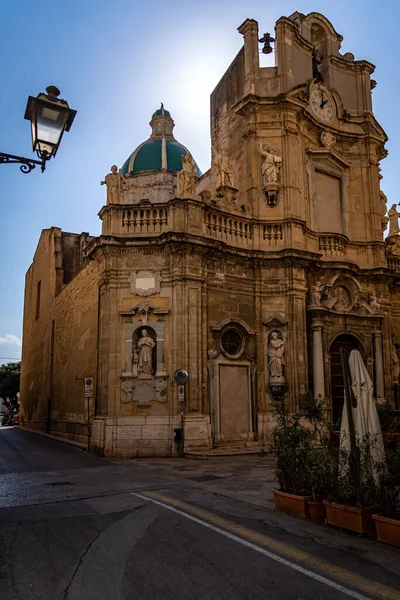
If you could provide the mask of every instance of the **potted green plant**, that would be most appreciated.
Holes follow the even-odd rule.
[[[312,463],[311,454],[314,438],[313,431],[302,424],[303,413],[299,411],[290,415],[285,399],[278,399],[273,405],[276,424],[272,433],[272,439],[271,450],[275,455],[274,473],[279,485],[279,489],[273,489],[274,504],[277,509],[289,512],[304,517],[309,517],[308,500],[312,500],[311,475]]]
[[[308,503],[309,511],[311,519],[317,522],[323,522],[326,517],[326,509],[323,501],[330,496],[337,484],[337,449],[331,445],[328,439],[324,437],[323,444],[313,448],[311,458],[312,462],[311,479],[312,499]]]
[[[373,518],[376,526],[378,540],[385,543],[400,547],[400,441],[394,448],[390,447],[386,448],[386,464],[380,465],[379,496],[379,502],[383,512],[380,514],[373,514]]]
[[[379,485],[371,467],[371,450],[374,444],[374,439],[367,435],[359,441],[350,451],[343,448],[337,450],[337,475],[335,479],[336,483],[328,490],[327,497],[324,501],[328,523],[344,529],[354,531],[360,534],[372,533],[373,529],[372,514],[376,511],[379,500]]]

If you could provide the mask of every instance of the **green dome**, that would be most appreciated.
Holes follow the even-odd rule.
[[[159,171],[163,170],[177,172],[182,169],[182,156],[189,153],[188,149],[175,140],[172,132],[174,124],[169,112],[161,104],[161,108],[154,112],[150,124],[152,127],[152,134],[149,139],[138,146],[125,162],[121,170],[122,175],[132,175],[138,173],[149,171]],[[200,178],[202,174],[197,164],[196,165],[197,174]]]

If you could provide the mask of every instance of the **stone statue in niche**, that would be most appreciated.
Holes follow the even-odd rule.
[[[101,181],[101,185],[107,185],[107,197],[106,204],[119,204],[120,200],[121,186],[122,173],[118,172],[118,168],[115,164],[111,168],[111,173],[106,175],[104,181]]]
[[[190,153],[185,154],[187,155],[182,155],[182,169],[178,172],[177,179],[177,193],[178,197],[183,198],[190,198],[196,195],[196,185],[197,173],[195,163],[193,158]]]
[[[387,214],[388,214],[389,222],[389,232],[388,237],[395,235],[398,235],[400,232],[399,228],[398,219],[400,215],[397,210],[397,205],[393,204],[391,208],[389,210]]]
[[[138,360],[137,365],[137,375],[139,379],[151,379],[153,374],[152,361],[152,356],[154,348],[156,344],[152,337],[150,337],[146,329],[142,329],[141,333],[142,337],[139,338],[137,345]],[[135,356],[135,350],[133,354]]]
[[[274,331],[270,335],[270,339],[267,353],[268,355],[269,368],[271,380],[278,378],[281,379],[283,378],[283,369],[285,365],[284,355],[285,351],[284,341],[280,337],[279,339],[278,333]]]
[[[320,305],[321,303],[321,297],[325,286],[324,286],[320,280],[319,279],[313,287],[312,285],[312,303],[316,305]]]
[[[266,189],[269,184],[277,184],[279,180],[280,169],[282,164],[282,159],[279,153],[278,149],[268,145],[264,145],[260,144],[260,152],[263,159],[262,168],[263,184]]]
[[[233,171],[230,165],[228,156],[226,152],[222,151],[221,153],[216,153],[214,159],[213,163],[215,167],[217,174],[217,179],[216,188],[223,187],[229,187],[233,188],[234,184]]]

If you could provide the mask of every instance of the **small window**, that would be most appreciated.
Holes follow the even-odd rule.
[[[40,311],[41,290],[41,282],[40,280],[37,284],[36,303],[36,320],[38,320],[39,319]]]
[[[238,355],[241,353],[243,340],[241,334],[235,329],[227,329],[223,334],[221,339],[221,343],[222,347],[226,354],[233,357]]]

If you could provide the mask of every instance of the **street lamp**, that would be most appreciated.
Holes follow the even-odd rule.
[[[58,98],[60,91],[54,86],[50,86],[46,88],[47,94],[41,93],[35,98],[29,95],[24,118],[31,121],[32,141],[32,146],[40,160],[36,160],[4,153],[0,153],[0,164],[11,163],[21,163],[20,170],[24,173],[29,173],[37,165],[41,165],[41,170],[43,173],[46,167],[46,162],[56,155],[64,131],[69,131],[75,117],[77,111],[70,109],[68,103],[64,100]]]

